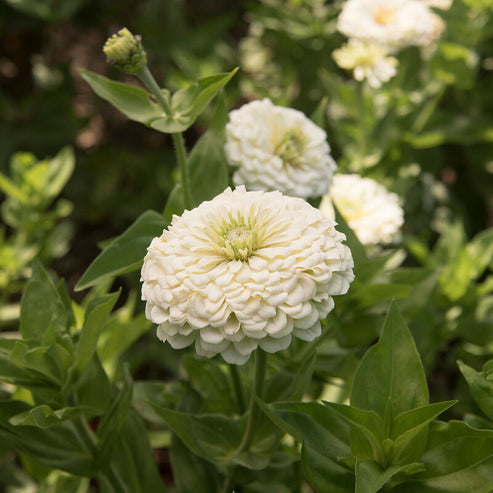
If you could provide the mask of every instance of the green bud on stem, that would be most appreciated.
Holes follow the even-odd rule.
[[[118,33],[111,36],[106,42],[103,48],[103,51],[107,57],[108,61],[124,72],[130,74],[137,74],[141,69],[147,65],[147,56],[141,41],[141,36],[137,35],[135,36],[126,28],[122,28]]]

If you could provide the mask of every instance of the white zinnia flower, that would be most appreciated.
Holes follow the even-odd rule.
[[[380,44],[394,50],[400,49],[410,45],[421,46],[426,46],[439,37],[443,29],[443,21],[420,0],[347,0],[338,18],[337,29],[350,38],[358,39],[362,41]]]
[[[358,40],[352,39],[349,42],[333,52],[333,57],[339,67],[348,70],[352,70],[354,78],[359,81],[366,79],[371,87],[378,88],[385,82],[389,80],[396,74],[397,70],[398,61],[395,57],[389,56],[389,52],[387,48],[383,46],[371,43],[362,42]]]
[[[333,202],[363,245],[371,246],[398,241],[400,237],[400,229],[404,221],[403,209],[399,206],[397,194],[388,192],[385,187],[372,179],[353,174],[346,175],[339,174],[334,176],[333,183],[328,194],[324,196],[320,204],[320,209],[328,218],[334,218],[335,214],[332,204]]]
[[[226,129],[226,138],[225,151],[230,165],[238,167],[233,176],[234,185],[243,185],[252,190],[278,190],[288,195],[305,198],[323,195],[330,184],[334,172],[337,166],[330,154],[330,148],[326,140],[326,132],[313,123],[302,112],[289,108],[276,106],[268,99],[246,103],[240,109],[231,111]]]
[[[154,238],[148,250],[141,273],[142,299],[147,301],[146,316],[158,325],[157,336],[177,349],[194,344],[198,355],[210,357],[220,354],[228,363],[243,364],[257,347],[271,353],[287,348],[293,336],[310,342],[321,334],[320,319],[325,318],[335,305],[332,296],[346,293],[353,278],[353,260],[349,248],[341,243],[346,237],[334,229],[335,223],[302,199],[284,196],[279,192],[247,192],[243,186],[233,191],[229,188],[212,200],[173,218],[171,226],[158,238]]]

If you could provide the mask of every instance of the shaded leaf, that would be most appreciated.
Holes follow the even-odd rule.
[[[93,261],[75,287],[76,290],[82,290],[94,285],[105,279],[119,275],[131,271],[137,270],[141,267],[147,248],[150,244],[153,238],[161,235],[163,230],[166,226],[166,222],[163,216],[153,211],[146,211],[123,233],[104,248],[97,258]]]

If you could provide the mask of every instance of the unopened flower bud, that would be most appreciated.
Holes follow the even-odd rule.
[[[106,42],[103,48],[103,51],[107,57],[108,61],[124,72],[130,74],[137,74],[147,63],[147,57],[141,41],[141,36],[137,35],[135,36],[126,28],[122,28],[118,33],[111,36]]]

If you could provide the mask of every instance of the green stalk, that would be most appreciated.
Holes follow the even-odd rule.
[[[241,442],[234,455],[238,455],[249,449],[253,439],[259,415],[260,409],[256,401],[255,396],[262,398],[266,372],[268,359],[268,354],[259,348],[255,351],[255,369],[254,384],[249,404],[247,425]],[[230,369],[238,400],[242,399],[241,401],[244,408],[243,398],[237,369]],[[234,485],[234,470],[229,476],[225,477],[220,493],[232,493]]]
[[[240,376],[238,370],[237,365],[231,364],[228,365],[233,384],[234,389],[237,403],[241,415],[246,409],[245,401]]]
[[[262,399],[268,358],[268,354],[259,348],[255,352],[256,361],[254,385],[251,396],[249,406],[247,427],[241,443],[236,453],[237,455],[249,449],[254,436],[255,431],[260,409],[255,399],[255,395]]]
[[[186,151],[182,132],[172,134],[177,159],[179,167],[184,203],[186,209],[191,209],[192,205],[190,193]],[[172,111],[170,105],[165,97],[152,74],[149,70],[147,66],[145,66],[136,74],[152,94],[165,113],[170,117],[172,116]]]

